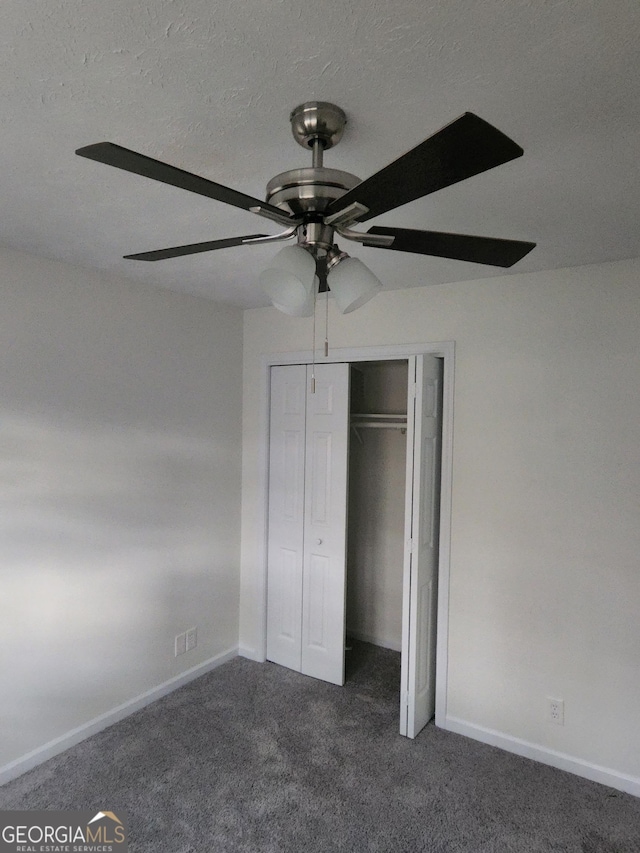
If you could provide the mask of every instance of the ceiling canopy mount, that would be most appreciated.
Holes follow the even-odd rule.
[[[330,102],[310,101],[302,104],[292,110],[290,115],[291,127],[294,138],[300,145],[306,148],[313,148],[317,141],[322,145],[323,150],[328,150],[337,144],[342,137],[347,118],[343,110]]]

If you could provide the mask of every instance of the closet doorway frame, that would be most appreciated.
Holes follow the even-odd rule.
[[[315,357],[316,364],[343,362],[350,363],[401,360],[420,355],[431,355],[443,359],[442,439],[441,452],[437,611],[435,709],[435,725],[446,729],[448,662],[452,493],[455,341],[427,343],[338,348],[332,349],[327,357]],[[259,625],[260,646],[256,651],[256,660],[266,662],[267,634],[267,576],[270,390],[271,367],[279,365],[311,364],[313,360],[312,350],[285,353],[266,354],[262,356],[261,404],[260,489],[260,503],[259,508],[261,529],[259,563],[260,602]]]

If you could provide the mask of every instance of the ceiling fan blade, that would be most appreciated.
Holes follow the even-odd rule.
[[[272,217],[277,216],[280,221],[291,219],[284,211],[265,202],[204,178],[138,153],[110,142],[101,142],[77,149],[75,153],[80,156],[208,197],[247,210],[259,207],[265,214],[270,213]]]
[[[400,251],[416,253],[503,267],[509,267],[519,261],[535,247],[535,243],[528,242],[449,233],[398,228],[390,228],[373,226],[367,233],[376,235],[381,234],[395,237],[393,243],[387,247],[380,247]],[[363,245],[368,245],[365,237]]]
[[[357,202],[368,208],[368,212],[357,218],[363,222],[405,204],[514,159],[523,154],[523,149],[500,131],[474,114],[467,112],[407,153],[358,185],[330,204],[327,211],[328,215],[332,215]]]
[[[268,235],[257,234],[240,237],[220,239],[218,240],[185,245],[164,249],[145,252],[124,256],[125,259],[148,261],[155,261],[173,258],[181,256],[241,245],[250,240],[266,236]]]

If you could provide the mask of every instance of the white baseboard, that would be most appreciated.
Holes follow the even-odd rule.
[[[561,752],[453,717],[447,715],[443,728],[519,755],[557,768],[630,794],[640,798],[640,778],[624,774],[612,769],[600,766]]]
[[[119,721],[140,709],[238,656],[238,647],[234,647],[211,658],[168,680],[146,692],[83,724],[9,763],[0,768],[0,785],[7,783],[38,765]]]
[[[263,655],[254,648],[240,645],[238,651],[238,655],[240,656],[259,663],[264,663],[266,659],[264,655]]]
[[[389,639],[372,635],[361,631],[348,629],[347,632],[347,636],[363,642],[369,643],[376,646],[389,649],[394,651],[401,652],[401,641],[397,642]]]

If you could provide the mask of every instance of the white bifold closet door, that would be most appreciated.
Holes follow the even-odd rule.
[[[346,594],[346,543],[349,419],[349,364],[319,364],[315,368],[315,392],[311,393],[311,367],[307,365],[275,366],[271,371],[267,609],[267,659],[308,675],[340,685],[344,684],[344,657]]]
[[[306,365],[292,365],[271,368],[270,438],[269,443],[269,509],[267,583],[267,659],[300,672],[301,664],[303,555],[304,529],[305,447],[306,417]]]
[[[438,550],[442,398],[442,363],[437,357],[421,355],[409,358],[408,442],[405,517],[406,546],[403,591],[403,632],[401,681],[403,694],[401,709],[400,734],[414,738],[435,714],[435,682]]]

